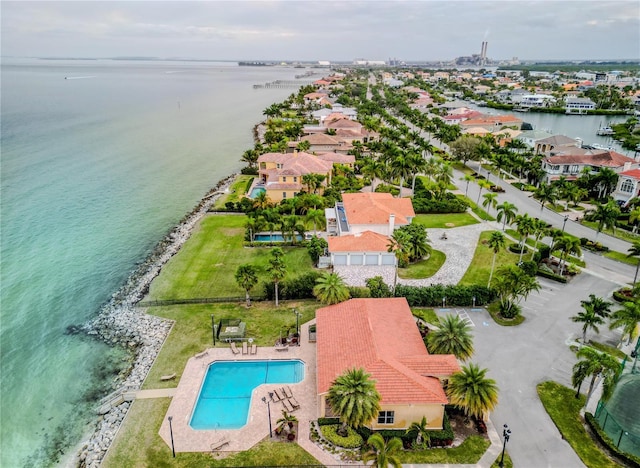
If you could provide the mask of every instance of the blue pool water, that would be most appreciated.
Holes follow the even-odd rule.
[[[260,193],[266,192],[266,190],[264,188],[260,187],[254,187],[251,191],[249,198],[253,199],[257,197]]]
[[[253,237],[255,242],[284,242],[284,236],[280,233],[274,233],[272,234],[257,234]],[[296,237],[297,240],[300,241],[304,238],[297,234]]]
[[[210,365],[205,376],[196,405],[191,418],[190,425],[193,429],[199,430],[222,429],[238,429],[246,424],[253,389],[262,384],[275,384],[298,383],[304,378],[304,363],[299,360],[264,360],[260,361],[229,361],[215,362]]]

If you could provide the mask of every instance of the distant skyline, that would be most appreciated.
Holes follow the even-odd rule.
[[[622,1],[584,0],[562,1],[518,1],[514,0],[476,1],[303,1],[124,1],[20,2],[1,1],[1,51],[3,56],[104,58],[109,57],[171,57],[218,60],[314,60],[349,61],[359,58],[371,60],[451,60],[459,56],[479,54],[482,41],[488,41],[487,56],[492,59],[549,60],[590,59],[640,59],[640,2],[636,0]]]

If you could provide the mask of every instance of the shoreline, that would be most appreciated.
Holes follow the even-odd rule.
[[[179,250],[190,237],[196,225],[239,174],[233,173],[221,180],[203,196],[195,207],[187,214],[160,240],[149,254],[135,269],[123,284],[100,309],[96,316],[80,326],[72,326],[67,329],[68,334],[81,333],[112,346],[120,346],[133,352],[133,365],[123,371],[124,379],[119,383],[118,388],[128,387],[140,389],[160,350],[173,325],[173,321],[150,315],[135,305],[148,294],[151,282],[158,276],[162,268]],[[77,466],[91,468],[99,467],[114,439],[131,405],[131,402],[124,402],[99,415],[92,424],[95,426],[89,437],[79,442],[73,460]]]

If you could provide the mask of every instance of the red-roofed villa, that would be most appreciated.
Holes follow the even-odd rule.
[[[379,415],[368,425],[372,429],[404,429],[426,417],[429,429],[438,430],[443,428],[444,409],[448,401],[442,385],[454,373],[461,369],[454,355],[430,355],[427,351],[405,298],[389,298],[385,299],[355,299],[319,309],[316,314],[318,416],[323,417],[335,416],[325,399],[334,380],[349,369],[363,368],[372,378],[381,397]]]

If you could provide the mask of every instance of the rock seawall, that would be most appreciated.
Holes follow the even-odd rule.
[[[173,228],[156,246],[149,256],[138,266],[125,283],[102,308],[94,319],[78,327],[72,327],[71,332],[81,332],[112,345],[122,346],[134,351],[135,359],[131,368],[121,385],[134,389],[140,388],[156,358],[172,326],[172,321],[149,315],[142,309],[134,307],[146,294],[152,281],[160,272],[162,267],[180,248],[190,236],[196,224],[214,203],[220,194],[229,187],[235,176],[234,174],[222,180],[201,199],[200,203]],[[101,463],[130,407],[130,403],[124,402],[112,408],[98,419],[94,432],[86,442],[82,443],[82,447],[77,456],[77,463],[79,467],[97,468]]]

